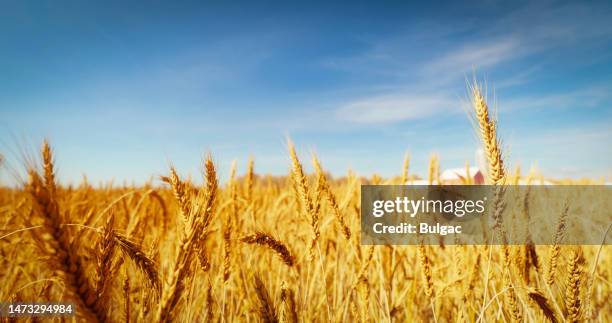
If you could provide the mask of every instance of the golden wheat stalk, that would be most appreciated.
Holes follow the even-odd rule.
[[[567,267],[567,274],[565,294],[565,298],[566,318],[568,322],[577,322],[581,321],[581,311],[582,303],[580,299],[580,291],[583,277],[582,276],[582,268],[583,258],[580,249],[570,251],[570,254]]]
[[[350,240],[351,232],[348,226],[345,222],[344,217],[336,200],[335,196],[331,190],[319,161],[315,155],[313,155],[313,164],[315,168],[319,185],[322,193],[326,196],[328,202],[334,212],[335,218],[346,240]]]
[[[317,212],[316,212],[310,195],[306,177],[303,171],[302,165],[300,162],[292,142],[288,139],[288,146],[293,167],[293,176],[301,198],[301,201],[311,221],[310,222],[312,230],[312,238],[309,250],[311,260],[314,255],[314,249],[320,236],[319,220]]]
[[[470,165],[469,160],[466,160],[465,167],[465,174],[466,174],[465,178],[462,179],[463,184],[466,185],[471,185],[475,183],[473,183],[472,174],[470,174]]]
[[[427,254],[426,248],[422,242],[418,246],[418,252],[419,262],[423,271],[423,276],[425,284],[425,295],[431,299],[435,298],[434,297],[434,285],[433,276],[431,268],[431,262]]]
[[[313,192],[314,196],[313,206],[314,210],[313,211],[317,218],[320,218],[322,206],[323,196],[325,193],[324,189],[325,181],[325,177],[319,175],[319,171],[316,171],[315,182],[316,184]],[[321,166],[319,165],[315,165],[315,168]]]
[[[204,167],[207,180],[206,185],[206,214],[213,214],[214,212],[215,203],[218,187],[218,183],[216,171],[214,164],[212,160],[212,156],[208,155],[204,163]],[[197,237],[195,248],[200,265],[203,271],[208,271],[211,266],[205,245],[206,240],[209,236],[209,232],[205,232]],[[206,221],[200,225],[207,227],[210,223],[211,218],[209,217],[205,219],[199,219]]]
[[[231,241],[232,236],[233,224],[237,216],[237,193],[235,181],[236,167],[236,162],[233,160],[230,172],[229,187],[230,194],[231,212],[228,219],[225,221],[224,226],[223,236],[224,240],[223,248],[224,252],[223,269],[223,279],[224,283],[228,281],[230,277],[231,273],[231,250],[232,246]]]
[[[561,249],[560,245],[564,236],[566,227],[566,220],[568,215],[569,207],[567,203],[566,203],[560,216],[558,222],[554,238],[554,244],[551,246],[549,262],[548,263],[548,269],[546,273],[546,281],[548,285],[552,285],[554,282],[556,274],[558,260],[560,255]]]
[[[55,178],[53,154],[50,146],[48,140],[45,139],[43,143],[42,152],[44,177],[46,186],[49,193],[51,199],[55,198],[56,190]]]
[[[246,182],[246,195],[247,205],[251,205],[253,201],[253,189],[255,177],[254,170],[254,160],[251,156],[248,161],[248,168]]]
[[[45,139],[41,152],[43,160],[44,184],[39,174],[33,169],[29,170],[29,179],[28,190],[34,201],[42,219],[49,238],[37,239],[40,249],[46,252],[53,251],[48,260],[57,270],[61,272],[68,290],[76,297],[75,299],[84,317],[90,320],[104,322],[106,318],[106,312],[100,310],[102,306],[96,306],[97,296],[94,289],[90,284],[89,279],[85,272],[81,257],[78,255],[76,247],[71,238],[68,231],[61,228],[62,224],[65,220],[60,211],[55,195],[57,191],[55,181],[52,149]]]
[[[97,297],[102,300],[106,299],[106,291],[108,288],[111,278],[108,274],[110,273],[115,249],[115,241],[114,236],[115,234],[113,226],[114,220],[114,215],[111,213],[103,230],[103,233],[99,240],[98,245],[97,262],[96,271],[97,275],[96,290]]]
[[[192,266],[194,255],[198,250],[202,252],[201,240],[209,225],[213,215],[213,208],[217,193],[218,182],[215,168],[211,156],[208,156],[205,163],[205,168],[207,183],[207,188],[206,195],[200,194],[193,199],[190,208],[190,221],[186,234],[181,240],[178,247],[178,251],[172,273],[167,286],[163,291],[162,298],[157,314],[158,321],[163,322],[169,321],[173,318],[175,310],[185,288],[185,282],[191,279],[193,273]]]
[[[508,283],[507,286],[506,295],[510,309],[510,315],[512,319],[513,323],[514,322],[520,323],[523,322],[523,318],[522,311],[515,293],[515,289],[512,283]]]
[[[407,184],[409,177],[410,157],[410,156],[407,152],[404,157],[404,160],[402,170],[401,185],[403,185]]]
[[[472,93],[472,102],[476,117],[480,130],[480,136],[483,142],[488,162],[488,175],[489,179],[492,184],[503,184],[505,180],[505,172],[499,138],[497,136],[497,122],[491,118],[489,112],[489,108],[482,93],[480,85],[476,82],[474,82],[471,87]]]
[[[176,200],[178,202],[184,222],[185,224],[189,221],[188,217],[190,213],[189,206],[189,200],[190,200],[185,184],[181,180],[175,168],[171,166],[170,171],[170,177],[162,179],[166,180],[170,184]]]

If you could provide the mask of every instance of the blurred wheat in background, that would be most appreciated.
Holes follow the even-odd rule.
[[[468,322],[611,321],[610,287],[612,256],[606,246],[442,246],[360,246],[360,184],[405,184],[413,182],[408,155],[396,178],[362,178],[351,172],[336,180],[326,175],[323,161],[312,155],[315,174],[307,174],[292,142],[288,144],[291,172],[284,178],[257,175],[254,158],[247,164],[245,177],[236,177],[236,164],[232,165],[230,180],[220,186],[212,155],[205,158],[202,166],[206,183],[201,187],[181,177],[179,170],[170,167],[166,176],[140,187],[124,186],[93,187],[85,181],[77,187],[57,185],[53,152],[48,142],[43,143],[39,165],[28,165],[28,182],[20,189],[3,188],[0,195],[0,301],[64,301],[76,304],[77,317],[64,320],[96,322],[221,322],[225,321],[300,322]],[[486,155],[486,182],[497,185],[510,185],[536,178],[506,170],[496,124],[479,86],[471,87],[475,119]],[[431,159],[428,183],[440,183],[439,156]],[[566,214],[549,214],[558,224],[556,234],[562,239]],[[464,177],[464,184],[475,184],[471,176]]]

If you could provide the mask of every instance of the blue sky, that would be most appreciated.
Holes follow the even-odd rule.
[[[432,152],[440,155],[442,167],[460,167],[473,158],[478,142],[466,113],[466,79],[475,75],[488,83],[490,101],[496,101],[501,133],[510,167],[537,165],[545,175],[559,177],[612,177],[612,23],[612,4],[604,2],[520,2],[476,1],[448,4],[431,0],[420,5],[401,2],[233,2],[215,2],[43,1],[0,1],[0,150],[11,158],[22,146],[37,145],[47,136],[55,148],[60,177],[65,182],[79,181],[83,172],[94,182],[110,179],[140,182],[166,172],[171,161],[185,174],[198,175],[203,154],[210,151],[225,175],[234,158],[243,171],[249,155],[255,155],[257,172],[284,175],[290,166],[284,138],[291,136],[304,158],[316,150],[326,168],[336,175],[344,175],[349,167],[363,175],[378,173],[384,176],[399,174],[404,152],[412,154],[413,171],[423,175]],[[10,181],[5,170],[0,179]]]

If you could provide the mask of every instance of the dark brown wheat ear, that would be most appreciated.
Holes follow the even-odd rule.
[[[248,244],[255,244],[266,247],[271,250],[275,252],[286,265],[290,267],[294,266],[295,262],[295,258],[291,253],[286,245],[281,241],[275,238],[271,235],[263,232],[256,232],[256,233],[242,238],[241,241]]]
[[[268,323],[275,323],[279,322],[277,312],[271,297],[270,296],[267,289],[258,274],[254,276],[255,291],[260,304],[259,309],[259,313],[261,318],[263,322]]]
[[[532,301],[537,305],[544,315],[550,322],[554,323],[558,322],[553,309],[548,300],[543,293],[536,289],[532,289],[527,292],[527,294]]]

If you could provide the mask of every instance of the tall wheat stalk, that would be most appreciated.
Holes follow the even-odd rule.
[[[304,173],[302,165],[298,157],[292,142],[288,140],[288,146],[292,163],[293,178],[301,199],[302,204],[305,209],[307,214],[310,218],[310,223],[312,231],[312,237],[309,250],[310,258],[314,258],[314,250],[317,242],[320,236],[320,230],[318,213],[315,209],[310,193],[306,177]]]
[[[205,234],[213,214],[213,206],[216,198],[218,185],[216,171],[210,155],[205,162],[205,168],[207,183],[207,190],[199,194],[191,201],[190,206],[188,220],[185,224],[187,229],[179,244],[173,271],[170,277],[169,282],[163,291],[159,309],[158,307],[157,317],[160,322],[165,322],[171,320],[185,288],[185,283],[189,281],[193,272],[192,264],[197,251],[204,247],[202,245],[202,238]]]

